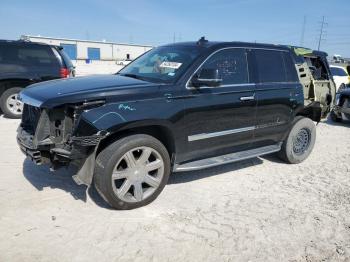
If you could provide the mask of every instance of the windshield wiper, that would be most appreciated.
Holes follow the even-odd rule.
[[[143,78],[141,76],[134,74],[127,73],[123,74],[117,73],[123,76],[129,77],[141,80],[143,80]]]
[[[155,83],[160,83],[163,81],[160,79],[154,78],[143,76],[138,75],[130,73],[117,73],[118,75],[134,78],[136,79],[145,81]]]

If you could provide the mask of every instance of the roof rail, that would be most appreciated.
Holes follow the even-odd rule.
[[[31,42],[30,38],[28,36],[24,35],[22,35],[19,40],[20,41]]]
[[[207,38],[206,40],[205,37],[206,36],[202,36],[197,42],[197,45],[203,45],[208,42]]]

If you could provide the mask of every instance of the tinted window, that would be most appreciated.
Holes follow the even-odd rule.
[[[286,76],[286,82],[295,82],[299,81],[299,79],[296,71],[296,67],[294,62],[289,52],[282,52],[283,56],[284,63]]]
[[[248,71],[246,50],[239,48],[234,48],[230,49],[226,49],[218,52],[211,56],[205,63],[201,68],[210,69],[219,69],[219,76],[222,80],[222,85],[236,84],[247,83],[249,82]]]
[[[54,54],[49,46],[23,45],[9,45],[3,47],[5,48],[0,48],[0,61],[3,63],[16,64],[31,65],[35,65],[39,66],[41,65],[46,66],[52,64],[57,64],[59,63]]]
[[[347,76],[347,74],[344,69],[334,67],[330,67],[331,72],[333,76]]]
[[[258,80],[260,83],[271,82],[285,82],[286,78],[283,57],[283,52],[279,51],[269,50],[264,50],[256,49],[255,52],[256,62],[258,74]]]

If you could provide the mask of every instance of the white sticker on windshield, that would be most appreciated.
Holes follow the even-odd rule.
[[[177,69],[183,64],[181,63],[175,62],[171,62],[166,61],[162,62],[159,66],[159,67],[168,68]]]

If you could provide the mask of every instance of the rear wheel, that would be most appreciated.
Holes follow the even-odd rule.
[[[341,117],[337,117],[339,116],[332,110],[330,114],[331,120],[335,122],[341,122],[342,120],[342,118]]]
[[[18,97],[19,93],[24,89],[19,87],[15,87],[7,90],[1,95],[0,101],[0,105],[1,109],[5,116],[5,117],[17,119],[15,118],[21,118],[22,113],[23,109],[23,104],[22,102],[18,100]]]
[[[294,121],[294,123],[285,141],[283,142],[281,150],[278,155],[282,159],[288,163],[293,163],[291,164],[299,163],[305,160],[310,154],[314,146],[316,137],[316,129],[314,124],[311,119],[299,116],[297,116]]]
[[[342,108],[343,109],[349,109],[350,107],[350,99],[348,98],[346,98],[343,103]],[[345,113],[341,113],[342,117],[342,119],[349,121],[350,121],[350,114]]]
[[[146,205],[151,202],[160,194],[168,180],[170,173],[170,159],[167,151],[163,144],[152,136],[140,134],[141,135],[134,135],[123,138],[115,142],[106,148],[97,156],[94,180],[96,189],[107,203],[111,206],[117,209],[132,209]]]

